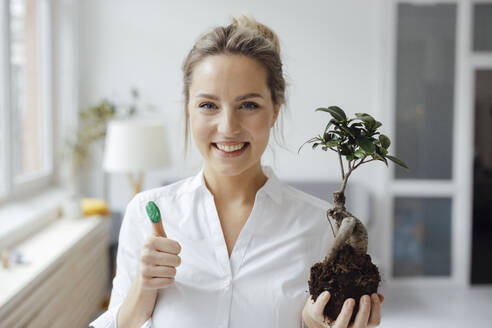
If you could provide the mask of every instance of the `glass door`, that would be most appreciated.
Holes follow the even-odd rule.
[[[475,117],[473,121],[473,182],[473,203],[471,254],[471,269],[470,284],[492,284],[492,258],[490,254],[492,249],[492,1],[488,2],[473,3],[472,13],[473,21],[472,52],[471,59],[472,65],[471,69],[473,82],[473,112]]]

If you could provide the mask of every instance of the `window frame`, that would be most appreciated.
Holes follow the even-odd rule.
[[[51,17],[51,0],[37,0],[37,14],[39,33],[40,54],[37,59],[40,67],[39,80],[40,109],[43,114],[40,122],[43,126],[42,131],[44,138],[43,143],[44,155],[43,172],[24,176],[21,181],[15,182],[12,173],[12,129],[11,86],[10,55],[10,1],[0,2],[0,33],[2,34],[0,52],[0,87],[0,107],[0,131],[2,131],[0,150],[0,155],[3,159],[0,165],[0,177],[4,184],[0,190],[0,206],[8,202],[24,199],[40,193],[55,185],[54,162],[54,151],[55,147],[53,134],[55,119],[55,113],[52,106],[53,100],[52,87],[53,83],[52,68],[52,40]]]

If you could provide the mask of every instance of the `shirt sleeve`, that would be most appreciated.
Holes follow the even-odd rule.
[[[90,323],[88,327],[99,328],[118,328],[117,323],[117,318],[118,312],[136,276],[139,263],[141,250],[145,241],[143,225],[144,219],[139,199],[138,193],[127,205],[120,229],[116,262],[116,274],[113,280],[110,301],[107,311],[103,313],[95,320]],[[147,328],[151,327],[151,317],[140,327]]]

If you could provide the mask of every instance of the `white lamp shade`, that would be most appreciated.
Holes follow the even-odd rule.
[[[163,125],[153,121],[145,120],[132,120],[114,120],[109,122],[106,136],[103,165],[104,171],[121,173],[136,172],[142,172],[167,166],[170,164],[168,147],[165,135],[165,129]]]

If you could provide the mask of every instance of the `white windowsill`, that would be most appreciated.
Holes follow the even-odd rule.
[[[63,202],[68,198],[67,192],[61,188],[50,188],[41,194],[21,201],[10,202],[4,205],[0,206],[0,250],[11,247],[46,227],[52,222],[61,216],[62,212],[61,210]]]

